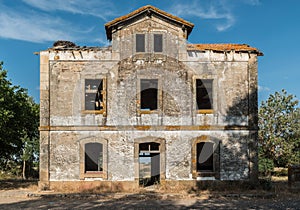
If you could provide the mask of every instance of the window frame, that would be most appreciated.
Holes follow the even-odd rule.
[[[192,160],[192,165],[191,169],[193,179],[197,179],[199,177],[215,177],[215,179],[220,179],[220,155],[221,141],[215,138],[208,136],[200,136],[192,140],[191,156]],[[212,171],[208,171],[202,170],[204,171],[198,171],[197,168],[197,162],[198,158],[197,149],[197,144],[202,142],[204,142],[202,143],[208,142],[213,144],[213,169]]]
[[[135,52],[138,53],[145,53],[147,52],[146,45],[147,38],[146,33],[136,33],[135,36]],[[139,51],[138,48],[138,36],[143,36],[144,38],[143,43],[144,41],[143,51]]]
[[[85,79],[84,77],[82,84],[83,82],[83,92],[82,113],[85,114],[104,114],[102,115],[106,116],[106,112],[107,106],[106,108],[107,102],[106,103],[107,94],[107,90],[106,92],[107,86],[107,81],[106,77],[101,77],[97,78],[93,77],[86,77]],[[85,89],[86,80],[102,80],[102,91],[101,91],[103,103],[103,108],[100,110],[90,110],[86,109],[86,87]]]
[[[80,140],[79,146],[80,148],[79,153],[80,151],[80,179],[91,178],[100,178],[107,179],[107,157],[108,151],[107,153],[108,145],[107,140],[105,139],[100,138],[96,137],[91,137],[84,139]],[[103,164],[102,165],[102,171],[85,171],[85,145],[89,143],[98,143],[102,144],[102,160]]]
[[[208,78],[198,77],[198,76],[193,78],[193,90],[194,88],[193,94],[193,98],[195,110],[197,114],[213,114],[215,109],[216,104],[215,95],[215,79],[210,77]],[[197,80],[211,80],[211,87],[212,85],[211,96],[212,100],[211,109],[200,109],[198,108],[197,97]]]
[[[164,49],[164,35],[161,33],[153,33],[153,52],[156,53],[163,53]],[[156,36],[160,36],[161,38],[161,51],[157,51],[155,50],[156,48],[155,49],[156,44],[155,46],[156,41],[155,43],[155,38]]]
[[[137,82],[137,88],[138,92],[137,97],[137,103],[136,101],[137,107],[137,111],[138,115],[145,114],[152,114],[159,113],[159,112],[161,109],[162,94],[161,87],[161,79],[157,77],[139,77],[138,75]],[[157,80],[157,109],[153,110],[145,110],[141,109],[141,80]]]

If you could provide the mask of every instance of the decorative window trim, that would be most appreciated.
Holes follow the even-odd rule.
[[[108,145],[108,141],[105,139],[100,138],[96,137],[91,137],[87,138],[80,140],[79,144],[80,146],[80,152],[79,156],[80,158],[80,179],[91,178],[100,178],[107,179],[107,165]],[[85,144],[87,144],[88,143],[98,143],[102,144],[103,160],[103,170],[101,171],[93,171],[85,172]]]
[[[217,139],[207,136],[201,136],[192,140],[192,146],[191,150],[192,157],[191,155],[192,161],[192,175],[193,179],[197,179],[197,177],[215,177],[215,179],[220,179],[220,151],[221,141]],[[197,144],[203,142],[209,142],[214,144],[213,147],[214,152],[213,153],[213,171],[204,172],[198,171],[197,170]]]
[[[85,77],[82,82],[83,86],[82,90],[83,94],[82,107],[83,107],[82,112],[82,114],[103,114],[101,115],[106,116],[107,104],[106,97],[107,99],[107,81],[106,77],[101,77],[97,78],[93,77]],[[99,110],[85,110],[85,99],[86,101],[85,94],[86,93],[85,86],[85,81],[89,79],[92,80],[102,80],[103,86],[101,94],[102,94],[103,99],[103,109]]]
[[[134,46],[133,52],[138,53],[136,54],[148,53],[161,54],[165,52],[167,50],[165,49],[166,43],[165,37],[165,32],[159,31],[153,31],[149,32],[145,32],[135,33],[133,39],[133,48]],[[144,51],[138,51],[137,48],[137,35],[144,35]],[[155,35],[161,35],[161,40],[162,44],[161,51],[155,51]]]
[[[216,91],[215,92],[216,87],[215,82],[216,81],[215,78],[211,77],[206,77],[194,76],[193,79],[193,106],[195,107],[194,109],[197,114],[214,114],[214,113],[216,109],[216,104],[217,104],[215,95]],[[197,86],[197,80],[212,80],[212,98],[213,100],[212,109],[198,109],[197,106],[197,89],[196,84]]]

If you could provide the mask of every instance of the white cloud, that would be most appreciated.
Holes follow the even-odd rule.
[[[234,14],[234,9],[236,5],[241,4],[247,4],[253,6],[261,5],[260,0],[243,0],[239,1],[225,0],[213,0],[215,1],[207,0],[198,1],[194,0],[187,3],[181,3],[175,4],[170,8],[170,12],[175,15],[182,17],[197,17],[203,19],[208,19],[215,20],[215,28],[219,31],[224,31],[232,27],[236,22],[236,18]]]
[[[82,40],[83,35],[87,34],[93,30],[93,28],[87,28],[89,27],[82,28],[74,26],[75,25],[64,19],[47,14],[26,9],[13,9],[6,6],[0,3],[2,10],[0,14],[0,26],[1,30],[0,37],[10,39],[20,40],[38,43],[47,42],[47,41],[66,40],[75,41]]]
[[[51,41],[59,39],[64,39],[71,40],[74,38],[65,32],[65,27],[66,23],[58,18],[51,18],[43,16],[32,15],[28,14],[20,14],[16,12],[5,10],[0,13],[0,26],[1,30],[0,37],[27,41],[34,42],[40,42]]]
[[[170,10],[174,15],[177,15],[182,17],[186,17],[191,16],[198,17],[204,19],[213,19],[218,20],[218,22],[215,26],[218,31],[223,31],[231,27],[235,22],[235,17],[232,15],[230,10],[225,3],[221,0],[217,1],[215,1],[215,3],[210,2],[209,4],[204,4],[204,2],[199,3],[198,1],[194,1],[189,4],[187,4],[187,3],[174,5]],[[220,23],[220,21],[225,21],[224,23]]]
[[[101,18],[102,20],[107,21],[107,17],[114,16],[116,15],[116,12],[114,12],[114,8],[113,4],[109,1],[87,0],[84,1],[80,0],[50,0],[52,1],[46,0],[23,0],[25,3],[35,8],[37,8],[41,10],[49,12],[54,11],[62,11],[69,12],[74,14],[89,15]]]
[[[258,91],[261,92],[269,92],[270,90],[270,88],[268,87],[266,87],[258,85]]]
[[[243,0],[244,2],[244,3],[254,6],[260,5],[261,4],[260,0]]]

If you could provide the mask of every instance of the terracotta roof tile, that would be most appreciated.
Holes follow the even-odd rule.
[[[261,52],[256,48],[250,46],[246,44],[233,44],[227,43],[229,44],[188,44],[187,46],[187,50],[196,50],[203,51],[207,50],[218,51],[236,51],[240,52],[244,51],[257,53],[257,54],[261,56],[264,54]]]

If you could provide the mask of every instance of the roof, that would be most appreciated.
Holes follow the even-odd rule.
[[[232,44],[229,43],[225,44],[188,44],[187,46],[187,50],[205,51],[206,50],[219,51],[224,52],[229,51],[244,52],[248,52],[255,53],[260,56],[263,56],[263,53],[258,50],[259,49],[250,46],[246,44]]]
[[[163,17],[172,21],[178,24],[185,26],[189,35],[191,32],[194,26],[194,24],[187,21],[183,19],[168,13],[155,7],[151,5],[146,5],[148,6],[144,6],[128,14],[117,18],[105,24],[105,26],[107,37],[110,41],[112,37],[112,28],[117,25],[123,23],[132,18],[136,17],[145,13],[150,14],[154,13],[155,14],[159,16]]]

